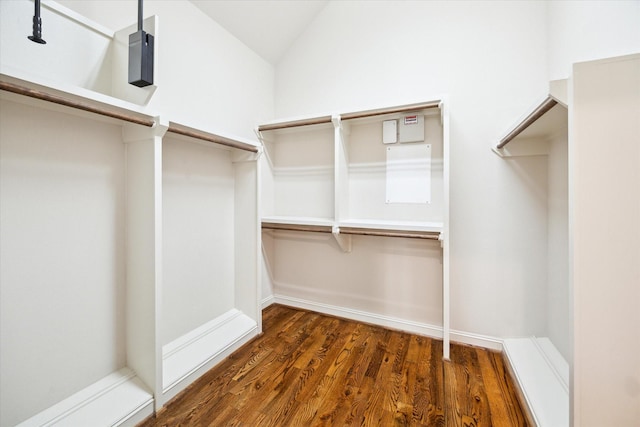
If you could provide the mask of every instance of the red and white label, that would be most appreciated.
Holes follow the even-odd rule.
[[[412,115],[410,116],[405,116],[404,119],[404,125],[408,125],[417,124],[418,122],[418,116],[416,115]]]

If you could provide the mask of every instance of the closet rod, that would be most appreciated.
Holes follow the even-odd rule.
[[[315,225],[293,224],[286,224],[276,223],[262,222],[262,229],[277,230],[296,231],[311,232],[332,233],[332,227],[330,226]]]
[[[430,240],[439,240],[439,233],[433,234],[435,233],[411,232],[385,230],[362,229],[354,228],[340,228],[340,234],[355,235],[378,236],[385,237],[412,238]]]
[[[304,126],[320,124],[326,124],[332,122],[332,116],[322,116],[313,118],[297,120],[285,122],[261,125],[258,127],[258,131],[262,131],[277,130]]]
[[[440,100],[423,103],[411,104],[402,106],[357,112],[341,114],[341,120],[348,120],[360,118],[371,117],[382,115],[415,111],[434,108],[438,108],[440,104]]]
[[[155,123],[154,119],[142,118],[129,114],[117,112],[104,107],[100,107],[50,94],[42,91],[7,82],[0,81],[0,90],[6,91],[33,98],[85,111],[100,115],[109,117],[149,127],[153,127]]]
[[[517,126],[508,134],[500,140],[496,147],[498,150],[503,148],[516,137],[552,108],[558,103],[554,98],[549,96],[532,112]]]
[[[169,132],[217,144],[250,152],[257,153],[259,148],[251,144],[245,143],[228,138],[196,130],[172,123],[170,123],[167,132]]]

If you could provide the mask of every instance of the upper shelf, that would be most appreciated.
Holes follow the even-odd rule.
[[[159,117],[134,104],[86,89],[62,85],[56,85],[49,82],[24,80],[4,73],[0,73],[0,91],[7,92],[43,102],[82,111],[125,122],[152,128],[158,125]],[[216,134],[178,123],[170,121],[167,130],[169,132],[227,147],[255,153],[259,151],[258,145],[246,140]]]
[[[283,121],[275,121],[257,126],[259,132],[279,130],[314,125],[327,124],[331,124],[333,120],[338,119],[344,121],[386,115],[392,114],[412,112],[430,109],[436,109],[441,107],[441,99],[427,102],[407,104],[388,108],[383,108],[371,109],[362,111],[302,118]]]
[[[551,81],[549,93],[515,124],[498,142],[493,148],[494,152],[501,156],[539,155],[548,153],[548,148],[545,140],[567,127],[567,113],[566,80]]]

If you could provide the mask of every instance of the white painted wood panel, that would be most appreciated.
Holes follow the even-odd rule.
[[[168,136],[163,139],[163,246],[162,331],[161,340],[164,345],[233,308],[234,302],[235,235],[234,230],[234,174],[231,152],[211,145],[203,145]]]
[[[0,348],[1,372],[0,425],[14,425],[125,365],[125,324],[122,315],[125,309],[125,151],[119,126],[77,117],[2,99],[0,105],[0,325],[2,341]]]
[[[573,302],[574,359],[572,377],[572,424],[578,426],[635,425],[640,417],[640,315],[638,308],[640,297],[640,173],[640,54],[604,60],[575,64],[573,70],[573,113],[570,119],[569,159],[570,165],[570,254],[572,261],[570,268]]]

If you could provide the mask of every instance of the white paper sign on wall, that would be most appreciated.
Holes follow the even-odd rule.
[[[425,204],[430,203],[431,193],[431,144],[403,144],[386,147],[386,203],[404,203]]]

